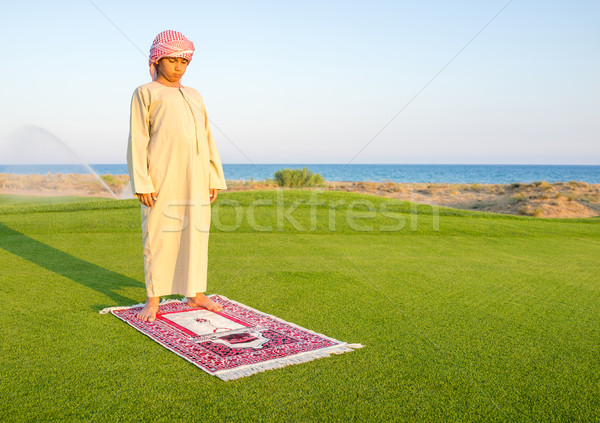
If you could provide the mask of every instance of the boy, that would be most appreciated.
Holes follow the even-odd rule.
[[[210,204],[216,200],[218,191],[227,189],[220,158],[211,133],[202,97],[195,89],[181,85],[180,81],[194,53],[194,44],[179,32],[168,30],[157,35],[151,48],[149,64],[152,81],[136,88],[132,96],[127,161],[132,190],[141,202],[141,216],[145,280],[147,295],[146,304],[137,317],[143,321],[155,321],[161,296],[175,294],[186,295],[188,306],[203,307],[213,311],[220,311],[222,307],[205,296],[207,275],[208,241],[211,213]]]

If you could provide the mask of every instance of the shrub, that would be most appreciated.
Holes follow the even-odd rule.
[[[472,183],[474,184],[470,185],[469,190],[476,192],[480,192],[483,191],[483,187],[476,183]]]
[[[391,182],[384,182],[384,183],[381,187],[382,189],[387,191],[388,192],[396,192],[401,191],[401,189],[398,184],[390,181]]]
[[[106,183],[109,185],[116,185],[117,183],[116,179],[113,175],[109,174],[104,174],[106,175],[101,175],[101,179]]]
[[[530,186],[533,187],[539,188],[544,190],[548,190],[553,188],[553,185],[550,183],[546,181],[535,181],[531,183]]]
[[[525,200],[525,198],[523,195],[519,194],[516,195],[510,198],[510,202],[513,204],[519,203]]]
[[[324,183],[323,177],[319,174],[312,174],[314,173],[306,168],[300,169],[282,169],[274,173],[274,179],[277,184],[282,187],[313,187]]]
[[[585,182],[581,182],[575,181],[571,180],[573,181],[569,181],[568,184],[571,187],[587,187],[588,185],[589,184]]]

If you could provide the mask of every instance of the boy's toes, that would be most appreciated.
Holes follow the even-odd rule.
[[[157,311],[153,309],[150,309],[144,308],[137,314],[137,318],[145,322],[150,322],[155,321]]]
[[[212,301],[211,300],[207,307],[209,310],[219,312],[217,311],[221,311],[223,307],[222,306],[221,304],[216,303]]]

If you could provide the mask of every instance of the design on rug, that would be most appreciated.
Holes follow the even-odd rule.
[[[144,322],[135,317],[144,304],[127,307],[111,307],[104,309],[100,313],[109,312],[208,373],[216,376],[223,380],[232,380],[267,370],[284,367],[291,364],[297,364],[351,351],[356,348],[362,348],[361,344],[348,344],[290,323],[219,295],[211,295],[210,298],[224,307],[220,312],[214,312],[201,308],[193,308],[178,300],[165,300],[160,304],[157,319],[153,322]]]

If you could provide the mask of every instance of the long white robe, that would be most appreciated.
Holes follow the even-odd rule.
[[[221,161],[211,133],[202,97],[198,91],[189,87],[169,87],[155,81],[138,86],[132,95],[127,161],[132,193],[148,193],[157,192],[157,200],[152,208],[141,204],[141,217],[145,279],[148,297],[176,294],[194,297],[197,292],[206,292],[207,277],[208,242],[211,214],[208,188],[227,189]]]

